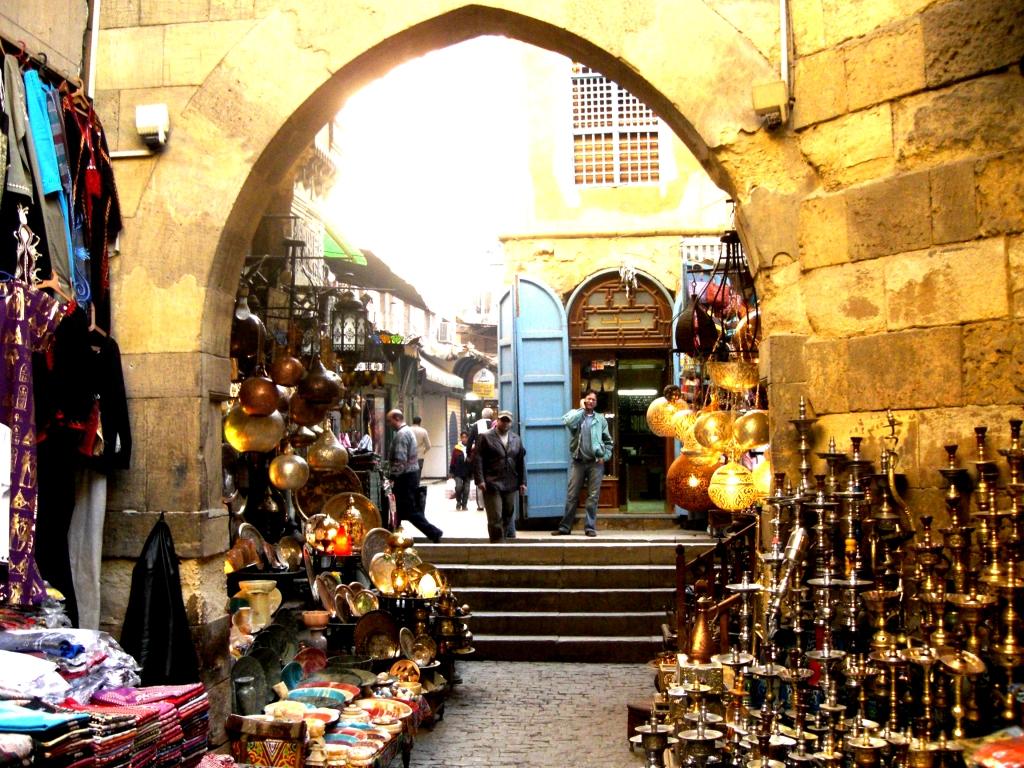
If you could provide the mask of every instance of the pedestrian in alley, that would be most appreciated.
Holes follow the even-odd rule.
[[[526,450],[519,436],[511,431],[512,412],[502,410],[492,428],[478,436],[473,464],[475,481],[483,496],[487,519],[488,536],[492,544],[516,538],[515,525],[515,503],[517,495],[525,495],[527,491],[525,467]]]
[[[569,535],[573,527],[581,492],[586,489],[584,532],[589,537],[596,536],[596,520],[601,484],[604,473],[605,462],[612,457],[613,444],[606,418],[595,410],[598,395],[592,390],[588,390],[580,403],[580,407],[564,414],[563,423],[570,433],[569,447],[571,459],[570,469],[564,514],[557,529],[551,535]]]
[[[418,468],[422,480],[422,472],[426,453],[431,449],[431,443],[428,431],[422,425],[422,421],[421,417],[417,416],[413,418],[413,424],[410,428],[415,437],[416,443],[418,462]]]
[[[474,458],[478,437],[491,428],[494,411],[489,407],[485,407],[481,413],[481,418],[474,422],[471,426],[468,432],[467,453],[468,460],[472,463]],[[484,511],[482,494],[477,487],[475,490],[475,498],[477,511]]]
[[[398,522],[410,522],[435,544],[441,540],[443,532],[427,520],[424,512],[419,503],[419,466],[417,456],[416,439],[401,410],[393,409],[387,413],[387,421],[396,431],[392,441],[389,462],[389,474],[393,487]]]
[[[464,431],[460,433],[460,439],[453,448],[449,466],[449,477],[455,480],[455,492],[456,510],[466,510],[467,506],[469,490],[472,484],[472,476],[473,470],[472,465],[468,458],[468,433]]]

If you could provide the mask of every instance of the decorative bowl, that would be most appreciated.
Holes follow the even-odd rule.
[[[311,707],[322,707],[339,708],[352,700],[353,694],[349,691],[336,688],[316,687],[298,687],[288,692],[288,700],[300,702]]]

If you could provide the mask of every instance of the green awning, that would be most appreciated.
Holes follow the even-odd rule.
[[[324,234],[324,258],[339,259],[361,266],[367,266],[367,260],[360,250],[341,242],[326,231]]]

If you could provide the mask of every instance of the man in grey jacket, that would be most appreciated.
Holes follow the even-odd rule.
[[[569,535],[573,527],[581,491],[586,487],[587,491],[585,506],[584,533],[590,537],[596,536],[596,517],[605,462],[612,457],[613,444],[606,418],[595,410],[598,395],[592,390],[588,390],[580,403],[580,408],[568,411],[563,417],[563,422],[570,433],[570,448],[571,461],[565,509],[558,528],[551,535]]]

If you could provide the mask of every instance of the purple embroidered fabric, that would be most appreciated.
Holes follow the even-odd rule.
[[[34,558],[35,527],[37,507],[36,440],[33,393],[32,353],[45,350],[64,315],[62,306],[47,294],[30,288],[23,282],[12,280],[0,283],[0,346],[3,351],[3,364],[0,379],[0,420],[11,428],[10,561],[8,583],[0,585],[0,600],[15,604],[37,604],[43,600],[46,592]]]

